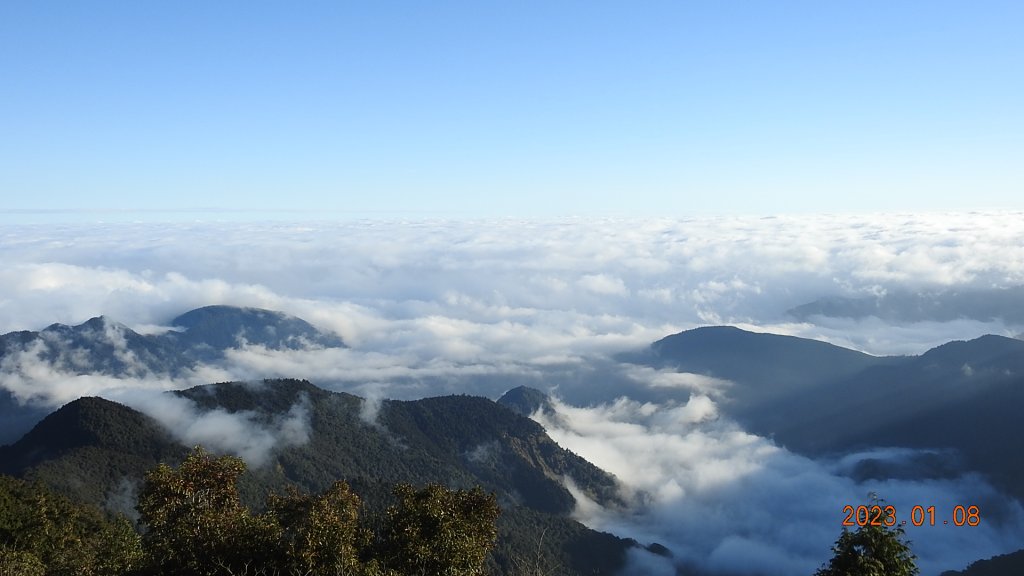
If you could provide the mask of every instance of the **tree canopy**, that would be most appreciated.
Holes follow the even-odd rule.
[[[814,576],[916,576],[919,572],[902,526],[897,525],[893,515],[887,514],[877,523],[866,522],[854,531],[850,531],[845,527],[832,549],[833,555],[829,562],[816,572]],[[872,506],[878,506],[885,511],[884,502],[876,497],[872,497]]]
[[[64,497],[53,494],[43,486],[0,475],[0,575],[9,576],[112,576],[124,574],[141,565],[143,554],[139,538],[129,521],[122,516],[111,519],[95,508],[75,503]]]
[[[240,459],[228,456],[215,457],[197,447],[177,469],[163,464],[147,474],[138,505],[145,528],[143,543],[149,574],[227,574],[392,576],[419,574],[471,576],[484,573],[484,562],[496,543],[499,510],[495,496],[478,488],[457,491],[435,484],[418,489],[402,483],[393,490],[398,502],[389,508],[375,531],[361,517],[361,501],[345,482],[337,482],[322,493],[311,495],[294,488],[268,499],[265,513],[255,514],[241,504],[236,483],[246,466]]]

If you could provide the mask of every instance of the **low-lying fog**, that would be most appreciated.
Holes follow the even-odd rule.
[[[670,547],[678,563],[720,574],[809,574],[830,556],[829,547],[839,534],[842,505],[862,503],[875,491],[903,513],[918,504],[945,510],[957,504],[999,505],[1004,516],[975,528],[927,527],[907,530],[924,575],[1023,546],[1024,516],[1018,503],[1007,503],[982,479],[969,474],[940,480],[897,479],[858,483],[848,472],[853,454],[815,461],[789,452],[768,439],[747,433],[720,411],[721,382],[616,364],[609,356],[698,325],[719,324],[819,339],[878,355],[920,353],[943,342],[991,333],[1011,336],[1024,332],[1016,315],[973,305],[1024,284],[1024,214],[974,213],[966,214],[750,217],[679,220],[599,220],[391,221],[7,226],[0,244],[0,332],[41,329],[54,322],[77,324],[101,314],[146,334],[166,330],[171,317],[209,303],[259,307],[290,313],[340,335],[350,348],[278,351],[248,345],[178,377],[141,370],[133,379],[63,373],[30,354],[9,354],[0,361],[0,384],[18,398],[54,406],[85,394],[103,395],[147,409],[149,392],[233,379],[297,377],[371,398],[413,398],[457,391],[496,397],[511,386],[526,384],[556,393],[558,418],[537,415],[556,441],[618,476],[635,505],[628,511],[609,511],[582,500],[577,515],[590,526]],[[277,442],[304,442],[300,409],[240,447],[224,446],[256,461]],[[786,312],[825,297],[877,300],[888,313],[839,318]],[[209,429],[245,429],[253,423],[195,413],[182,406],[163,420],[187,438],[202,439]],[[636,573],[672,573],[669,560],[639,553],[633,559]],[[891,301],[940,302],[933,317],[920,310],[909,316],[892,313]],[[879,446],[871,457],[899,461],[913,458],[911,451]],[[652,394],[667,387],[679,388],[676,395]]]

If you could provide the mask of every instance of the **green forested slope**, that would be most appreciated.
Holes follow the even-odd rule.
[[[384,401],[372,415],[361,397],[325,391],[303,380],[274,380],[255,384],[227,383],[199,387],[175,393],[195,401],[199,408],[246,414],[253,422],[269,424],[297,407],[307,415],[310,435],[304,444],[278,447],[263,465],[244,474],[239,484],[243,501],[258,511],[270,491],[281,491],[291,484],[311,493],[323,492],[339,480],[347,481],[362,498],[368,514],[380,513],[393,502],[392,487],[400,482],[420,486],[432,483],[463,489],[478,486],[496,495],[503,512],[499,522],[499,539],[491,563],[502,574],[528,562],[550,563],[567,573],[612,573],[621,563],[630,542],[591,531],[568,517],[575,503],[560,481],[566,475],[591,497],[610,506],[618,505],[615,479],[553,442],[539,425],[487,399],[465,396],[441,397],[408,402]],[[0,448],[0,472],[33,478],[77,500],[101,506],[112,502],[129,487],[137,486],[143,472],[161,462],[179,463],[188,450],[148,417],[120,404],[90,397],[70,403],[43,421],[15,445]]]

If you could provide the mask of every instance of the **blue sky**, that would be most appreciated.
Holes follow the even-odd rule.
[[[459,216],[656,215],[911,210],[1024,209],[1024,4],[1017,2],[453,2],[39,2],[0,3],[0,209],[10,218],[31,218],[21,210],[153,211],[159,218],[210,210],[248,210],[258,214]]]

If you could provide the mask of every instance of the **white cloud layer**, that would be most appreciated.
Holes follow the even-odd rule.
[[[302,409],[278,422],[257,422],[251,414],[197,413],[191,405],[150,393],[217,381],[296,377],[369,397],[364,416],[370,422],[381,397],[417,397],[461,391],[492,396],[516,384],[594,391],[604,399],[631,390],[661,404],[625,400],[585,409],[562,405],[568,426],[549,423],[558,441],[618,475],[632,491],[652,500],[632,517],[592,508],[580,510],[593,524],[668,545],[687,560],[720,572],[753,573],[751,566],[771,566],[773,573],[809,573],[822,562],[838,532],[837,502],[859,503],[872,488],[903,509],[918,503],[944,507],[995,498],[989,487],[969,477],[932,483],[896,482],[867,486],[843,477],[834,467],[795,456],[719,417],[716,402],[729,388],[728,382],[643,369],[604,370],[594,358],[643,346],[669,334],[704,324],[736,324],[742,328],[816,338],[878,354],[918,353],[949,340],[1024,331],[1000,319],[896,324],[875,318],[792,320],[784,311],[824,296],[865,296],[895,291],[988,289],[1024,285],[1024,213],[963,213],[624,220],[364,221],[313,223],[232,223],[3,226],[0,235],[0,332],[41,329],[52,323],[77,324],[101,314],[145,333],[158,332],[180,313],[209,304],[225,304],[282,310],[341,335],[350,349],[277,351],[251,345],[229,352],[224,362],[200,366],[177,377],[150,373],[128,354],[120,360],[137,367],[130,379],[78,374],[41,362],[36,348],[5,355],[0,366],[0,385],[21,400],[56,405],[86,394],[126,399],[162,420],[187,443],[201,442],[260,462],[276,447],[304,441]],[[911,534],[923,565],[935,558],[976,560],[1024,541],[1017,515],[1006,529],[939,529]],[[638,555],[655,574],[660,559]],[[688,403],[663,403],[687,393]]]
[[[624,399],[591,408],[574,407],[555,401],[556,416],[535,415],[555,441],[618,477],[634,505],[625,511],[604,509],[577,492],[579,518],[592,527],[668,547],[676,555],[672,561],[638,553],[628,574],[672,574],[671,565],[694,566],[714,574],[779,576],[812,573],[830,556],[829,548],[839,535],[843,506],[867,504],[869,493],[876,493],[896,508],[900,519],[909,519],[913,506],[934,506],[937,522],[951,517],[955,505],[977,505],[988,514],[978,527],[943,525],[906,528],[923,575],[963,566],[979,558],[1015,551],[1024,540],[1024,512],[1019,503],[1007,500],[981,479],[970,475],[944,480],[891,480],[858,482],[840,473],[860,456],[851,454],[838,463],[818,462],[788,452],[765,439],[745,432],[729,420],[719,417],[713,400],[695,393],[687,403],[659,405]],[[915,453],[908,450],[876,450],[869,455],[874,458],[906,459]]]
[[[983,288],[1024,284],[1024,215],[1016,213],[829,216],[671,220],[448,221],[226,224],[7,226],[0,247],[0,331],[40,328],[52,322],[77,323],[101,313],[147,330],[186,310],[215,302],[280,309],[339,332],[356,347],[389,353],[404,348],[457,360],[515,350],[527,340],[549,347],[555,355],[607,350],[628,344],[639,345],[667,332],[705,323],[745,323],[768,327],[780,325],[793,334],[846,333],[850,343],[877,353],[889,353],[888,345],[918,350],[937,342],[934,325],[904,332],[900,338],[879,338],[880,326],[833,323],[829,326],[785,323],[784,310],[826,295],[867,295],[894,289]],[[1008,330],[1009,326],[960,324],[961,338],[986,329]]]

